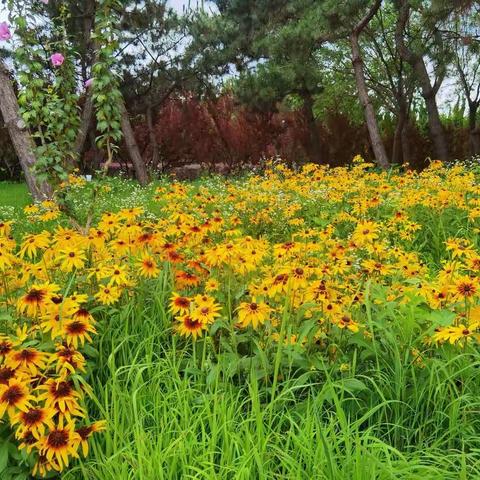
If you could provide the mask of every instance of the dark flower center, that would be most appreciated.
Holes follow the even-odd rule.
[[[61,303],[63,299],[62,296],[58,295],[60,296],[55,296],[51,297],[51,301],[55,304],[57,304],[57,305]]]
[[[44,414],[43,410],[39,409],[32,409],[27,412],[22,412],[22,416],[23,422],[27,425],[33,425],[39,422],[43,419],[44,415]]]
[[[49,435],[47,441],[48,446],[54,449],[59,449],[68,445],[69,439],[69,435],[67,431],[63,430],[53,430]]]
[[[7,385],[9,380],[15,376],[15,371],[7,367],[2,367],[4,368],[0,368],[0,384]]]
[[[85,427],[81,427],[75,431],[80,435],[80,436],[82,440],[86,440],[91,434],[93,430],[94,429],[90,426],[83,426]]]
[[[67,325],[66,328],[67,332],[74,335],[77,334],[77,335],[83,333],[87,330],[87,326],[83,322],[75,320]]]
[[[65,381],[64,381],[57,384],[53,383],[50,388],[50,392],[54,397],[56,399],[68,397],[70,396],[72,392],[72,388],[70,383]]]
[[[189,330],[195,330],[197,329],[201,326],[201,322],[193,319],[189,316],[185,318],[184,323],[185,327]]]
[[[15,356],[15,358],[22,361],[27,363],[33,361],[37,358],[37,354],[36,352],[29,349],[23,349],[22,351],[18,352]]]
[[[0,400],[4,403],[6,403],[9,405],[16,405],[20,400],[24,398],[24,393],[20,387],[21,386],[16,385],[9,387],[3,394]]]
[[[26,296],[25,301],[28,303],[39,303],[43,300],[45,296],[45,292],[43,290],[35,289],[31,289]]]

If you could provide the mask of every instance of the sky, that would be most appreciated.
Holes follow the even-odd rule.
[[[168,4],[173,8],[179,12],[183,11],[184,7],[186,7],[190,4],[192,7],[196,6],[197,2],[197,0],[168,0]],[[6,6],[2,5],[0,5],[0,21],[4,21],[7,19]]]

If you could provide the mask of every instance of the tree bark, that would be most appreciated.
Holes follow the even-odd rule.
[[[139,148],[137,144],[128,114],[123,99],[120,101],[121,121],[121,126],[125,142],[129,155],[134,167],[137,179],[141,185],[145,185],[149,182],[149,178],[145,163],[142,158]]]
[[[81,63],[83,82],[88,81],[87,68],[88,65],[93,66],[97,58],[96,50],[92,36],[92,32],[94,28],[95,20],[95,11],[96,9],[95,0],[84,0],[84,12],[82,21],[83,37],[82,35],[83,45],[83,55],[81,55]],[[81,116],[81,122],[75,143],[74,150],[77,156],[77,161],[80,162],[81,158],[94,115],[94,108],[92,87],[87,91],[84,105]]]
[[[397,122],[395,131],[392,158],[392,164],[400,164],[406,161],[404,149],[405,141],[405,132],[407,128],[408,118],[408,113],[409,109],[403,91],[400,91],[396,97],[397,109]]]
[[[10,78],[9,71],[0,59],[0,108],[5,124],[8,129],[10,137],[24,174],[26,182],[34,200],[43,200],[50,197],[52,193],[50,185],[44,182],[38,182],[31,170],[35,164],[36,160],[34,153],[35,145],[23,121],[20,116],[18,103]]]
[[[475,102],[469,102],[469,125],[470,143],[470,147],[472,156],[480,155],[480,127],[477,126],[477,113],[479,104]]]
[[[409,129],[409,125],[408,118],[403,128],[401,137],[402,151],[402,160],[403,164],[406,164],[411,162],[412,156],[410,142]]]
[[[89,130],[92,123],[93,116],[94,110],[93,100],[91,91],[89,91],[86,97],[84,106],[82,111],[80,128],[78,132],[75,144],[75,152],[78,158],[80,158],[83,152],[85,143],[87,139]]]
[[[309,139],[308,152],[310,160],[314,163],[323,164],[322,151],[322,147],[319,135],[318,129],[313,110],[314,102],[312,95],[309,91],[305,90],[302,94],[303,102],[303,113],[306,120],[309,134]]]
[[[388,158],[381,136],[378,125],[373,106],[369,98],[364,69],[364,63],[360,51],[359,38],[361,33],[371,20],[381,6],[382,0],[376,0],[369,11],[355,27],[350,35],[350,40],[352,55],[352,62],[354,70],[358,96],[364,110],[365,117],[373,151],[377,165],[385,169],[389,168],[390,164]]]
[[[402,135],[405,123],[405,118],[401,112],[399,112],[395,129],[393,144],[392,155],[392,164],[398,164],[402,163]]]
[[[156,170],[158,167],[160,159],[159,149],[157,141],[155,134],[153,116],[152,107],[148,105],[146,112],[146,116],[147,124],[149,135],[150,143],[152,150],[152,157],[151,161],[152,169]]]
[[[421,88],[421,93],[426,106],[430,136],[433,144],[436,157],[441,160],[447,160],[449,157],[447,143],[444,130],[441,121],[436,100],[436,96],[440,83],[436,85],[432,86],[430,78],[422,55],[412,52],[405,44],[404,34],[410,13],[410,5],[408,0],[401,0],[395,35],[397,47],[402,58],[409,63],[414,71]]]

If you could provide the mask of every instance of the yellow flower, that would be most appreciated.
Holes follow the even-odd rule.
[[[24,313],[30,317],[35,317],[39,314],[44,312],[48,304],[51,304],[51,295],[59,291],[58,285],[45,283],[46,284],[34,284],[28,291],[28,292],[19,299],[17,307],[20,313]]]
[[[170,306],[170,311],[175,314],[186,314],[190,311],[191,301],[190,297],[182,296],[174,292],[172,295]]]
[[[25,235],[19,254],[23,257],[27,256],[31,258],[35,257],[38,250],[43,250],[47,248],[50,243],[50,235],[46,230],[39,234],[35,234]]]
[[[102,304],[107,305],[111,305],[117,302],[121,295],[121,291],[118,287],[114,286],[102,286],[98,292],[94,297],[99,300]]]
[[[176,330],[180,335],[185,336],[191,336],[195,340],[202,335],[203,331],[207,328],[207,323],[201,319],[192,318],[192,315],[186,314],[175,318],[177,321]]]
[[[246,327],[250,325],[255,329],[257,329],[259,325],[263,324],[269,317],[272,310],[270,306],[263,302],[256,302],[254,298],[252,302],[242,302],[239,306],[237,310],[239,323],[242,327]]]
[[[141,260],[138,262],[139,274],[144,277],[148,278],[152,278],[158,276],[160,270],[159,269],[153,257],[145,253],[142,256]]]
[[[74,424],[70,422],[65,425],[62,417],[61,417],[57,426],[39,441],[39,450],[42,455],[44,455],[49,462],[54,461],[62,469],[69,466],[70,457],[78,458],[77,452],[81,439],[80,435],[75,432]]]
[[[53,418],[57,412],[51,408],[32,407],[25,411],[20,411],[16,414],[14,416],[11,421],[11,425],[14,426],[18,424],[18,429],[16,435],[17,438],[21,438],[26,432],[30,432],[38,440],[45,434],[46,426],[51,430],[55,429]]]
[[[67,248],[62,250],[61,249],[58,259],[61,263],[60,267],[62,271],[69,272],[75,269],[79,269],[83,268],[87,259],[83,251],[77,248]]]
[[[0,385],[0,418],[2,418],[7,411],[11,421],[14,417],[18,410],[26,412],[31,407],[31,403],[34,399],[26,385],[22,382],[14,378],[11,378],[6,385]]]

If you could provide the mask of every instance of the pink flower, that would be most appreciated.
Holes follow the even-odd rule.
[[[42,3],[47,4],[49,3],[49,0],[40,0]]]
[[[0,25],[0,41],[6,41],[10,39],[11,37],[11,35],[8,24],[5,22],[1,22]]]
[[[53,65],[53,66],[57,67],[62,65],[63,64],[65,59],[63,55],[60,53],[55,53],[51,55],[50,59]]]
[[[88,88],[92,86],[93,82],[93,78],[89,78],[91,79],[86,80],[84,84],[85,88]]]

